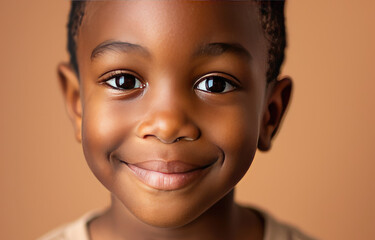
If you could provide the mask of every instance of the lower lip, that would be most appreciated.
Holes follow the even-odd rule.
[[[152,188],[159,190],[169,191],[176,190],[183,188],[195,182],[198,178],[202,177],[207,170],[207,168],[202,168],[187,172],[179,173],[165,173],[148,170],[141,168],[131,164],[126,164],[129,168],[135,175],[140,181]]]

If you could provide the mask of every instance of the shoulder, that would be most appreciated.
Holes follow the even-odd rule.
[[[317,240],[303,233],[297,228],[288,224],[279,221],[269,214],[263,211],[257,210],[259,209],[253,209],[256,211],[263,217],[265,229],[264,230],[264,240]]]
[[[60,227],[49,232],[37,240],[74,240],[78,239],[83,240],[89,240],[89,237],[87,227],[87,223],[100,214],[94,211],[92,212],[87,213],[80,218],[70,223],[64,225]]]

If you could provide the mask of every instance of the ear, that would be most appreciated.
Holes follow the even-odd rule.
[[[82,139],[81,134],[82,113],[82,109],[80,95],[80,86],[78,78],[75,72],[71,66],[67,63],[60,63],[57,68],[60,86],[64,97],[67,113],[73,124],[76,138],[80,143]]]
[[[270,149],[273,136],[275,135],[281,123],[281,121],[289,103],[290,98],[292,90],[292,81],[290,77],[286,77],[274,82],[269,84],[267,91],[266,103],[261,124],[260,134],[258,142],[258,149],[262,151],[267,151]]]

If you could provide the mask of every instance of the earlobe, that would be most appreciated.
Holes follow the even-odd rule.
[[[76,139],[81,143],[81,133],[82,113],[82,109],[80,95],[80,86],[78,78],[75,72],[71,66],[67,63],[60,63],[57,68],[58,76],[61,89],[63,94],[67,112],[69,117],[73,123],[75,134]]]
[[[261,124],[260,134],[258,142],[258,149],[262,151],[266,151],[270,149],[271,145],[272,139],[278,130],[286,110],[289,103],[292,90],[292,81],[290,77],[285,77],[273,83],[268,87],[266,104],[265,107]]]

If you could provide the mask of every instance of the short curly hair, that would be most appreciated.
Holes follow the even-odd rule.
[[[259,17],[265,36],[269,43],[268,54],[268,69],[266,75],[267,82],[270,82],[276,79],[280,73],[280,70],[285,57],[285,50],[287,43],[286,39],[285,18],[284,12],[285,0],[251,0],[258,4],[259,8]],[[78,30],[82,22],[83,17],[85,13],[85,7],[87,0],[72,0],[68,23],[67,25],[68,31],[68,51],[70,55],[70,62],[78,76],[78,65],[76,55],[76,41]]]

